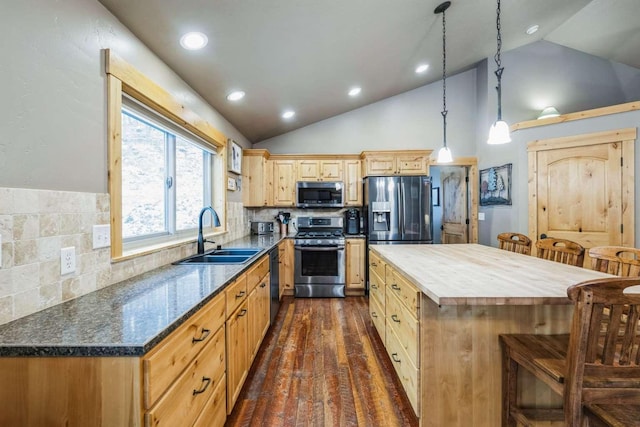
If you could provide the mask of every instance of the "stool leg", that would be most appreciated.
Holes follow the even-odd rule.
[[[511,415],[511,410],[517,405],[517,382],[518,364],[510,356],[510,351],[502,346],[502,423],[502,427],[516,427],[516,421]]]

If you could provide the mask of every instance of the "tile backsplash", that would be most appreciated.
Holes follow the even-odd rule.
[[[195,252],[195,243],[189,243],[120,262],[111,263],[110,248],[92,249],[92,229],[95,224],[110,224],[109,195],[104,193],[86,193],[44,190],[5,188],[0,187],[0,230],[2,254],[0,268],[0,324],[11,321],[170,263]],[[216,242],[222,244],[242,237],[248,233],[248,214],[241,203],[229,202],[227,206],[227,233],[216,237]],[[60,249],[69,246],[75,247],[76,257],[76,272],[62,276],[60,272]]]

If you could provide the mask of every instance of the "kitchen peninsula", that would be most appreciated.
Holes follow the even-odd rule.
[[[565,333],[569,331],[573,308],[566,294],[567,286],[608,275],[590,270],[566,265],[476,244],[455,245],[370,245],[371,316],[423,426],[498,426],[501,421],[501,357],[498,335],[502,333]],[[530,378],[522,397],[525,403],[557,403],[543,385],[534,383]]]

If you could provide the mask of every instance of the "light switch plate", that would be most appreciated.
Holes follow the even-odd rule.
[[[61,275],[69,274],[75,272],[76,268],[76,262],[75,247],[61,248]]]
[[[93,249],[96,249],[110,246],[110,227],[109,223],[104,225],[93,225]]]
[[[484,221],[485,219],[485,213],[481,212],[479,212],[478,215],[478,220],[480,221]]]

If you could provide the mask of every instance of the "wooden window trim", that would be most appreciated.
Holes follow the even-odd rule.
[[[227,139],[224,134],[184,106],[173,96],[148,78],[109,49],[105,49],[105,68],[107,80],[108,167],[108,189],[110,196],[111,254],[112,261],[127,259],[131,256],[123,256],[122,227],[122,162],[121,136],[122,124],[121,115],[123,94],[127,94],[152,110],[171,120],[199,137],[216,149],[218,158],[216,176],[212,184],[214,195],[213,206],[224,211],[222,225],[215,231],[220,232],[225,231],[226,213],[226,159]],[[177,242],[168,242],[168,244],[135,253],[135,256],[174,246]]]

